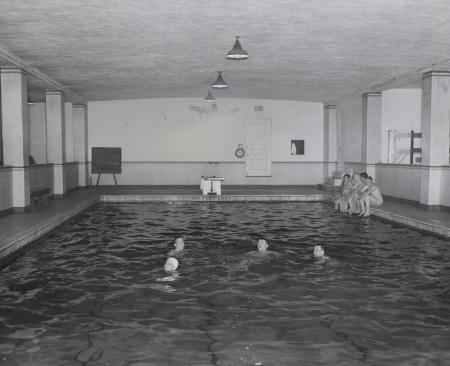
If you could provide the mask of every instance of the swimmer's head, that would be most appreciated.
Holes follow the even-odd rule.
[[[173,257],[168,257],[164,265],[164,271],[169,273],[172,272],[176,271],[176,268],[177,270],[179,264],[177,259]]]
[[[176,239],[174,243],[174,246],[177,251],[179,250],[183,250],[184,248],[184,240],[180,237]]]
[[[267,240],[263,239],[259,239],[257,243],[257,247],[259,252],[263,252],[267,251],[268,245],[268,244]]]
[[[320,258],[324,257],[324,250],[322,246],[320,245],[315,245],[313,254],[315,258]]]

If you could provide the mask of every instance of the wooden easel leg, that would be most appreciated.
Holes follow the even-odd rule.
[[[96,181],[96,186],[98,186],[101,174],[98,174],[97,183]]]
[[[115,186],[119,185],[117,183],[117,182],[115,174],[113,174],[114,182],[115,182]]]

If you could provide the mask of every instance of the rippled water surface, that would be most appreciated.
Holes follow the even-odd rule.
[[[450,358],[450,243],[375,220],[343,216],[322,203],[190,203],[182,204],[100,205],[57,230],[0,273],[0,365],[82,365],[111,365],[130,366],[163,365],[448,365]],[[180,276],[171,282],[160,281],[164,276],[162,266],[176,236],[184,236],[187,248],[180,260]],[[255,243],[259,237],[267,237],[272,253],[264,256],[254,255]],[[324,243],[329,260],[317,262],[311,258],[313,244]]]

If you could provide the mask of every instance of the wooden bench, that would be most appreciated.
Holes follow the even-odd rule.
[[[38,207],[42,205],[46,205],[48,202],[48,196],[50,193],[50,188],[48,187],[39,187],[31,190],[30,194],[30,198],[32,209],[38,208]]]

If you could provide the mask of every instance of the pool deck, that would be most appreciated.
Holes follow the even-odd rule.
[[[47,205],[30,212],[11,214],[0,218],[0,269],[22,252],[29,244],[45,235],[95,204],[99,202],[156,202],[179,201],[208,202],[253,201],[271,202],[278,201],[331,201],[332,197],[328,194],[315,188],[294,187],[290,186],[276,187],[222,187],[222,196],[202,196],[198,187],[174,186],[172,187],[135,188],[125,188],[103,187],[90,190],[71,192],[66,198],[51,200]],[[428,211],[412,205],[390,201],[386,201],[380,208],[373,209],[372,216],[391,222],[406,226],[450,240],[450,212],[434,211]]]

